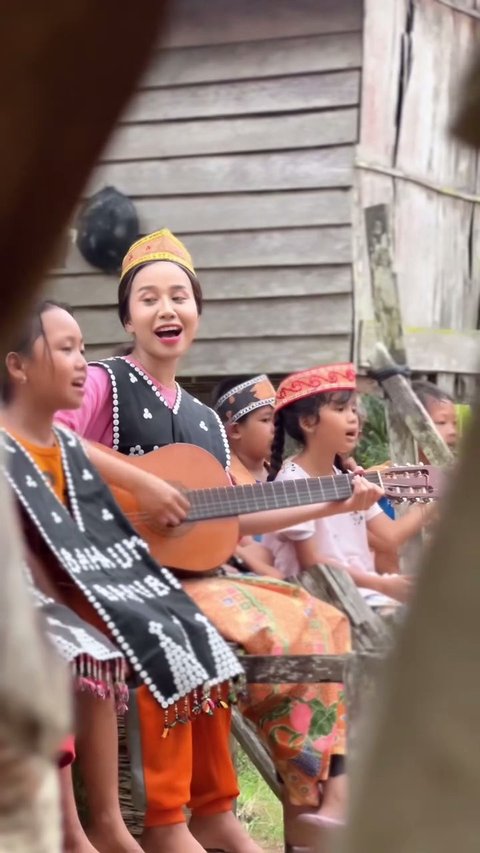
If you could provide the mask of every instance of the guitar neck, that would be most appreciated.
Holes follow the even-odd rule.
[[[216,518],[223,518],[264,511],[326,502],[346,500],[352,493],[352,474],[339,474],[314,478],[304,478],[230,487],[221,487],[187,491],[186,496],[191,504],[186,522],[194,522]],[[377,471],[365,475],[369,482],[382,486],[381,478]]]

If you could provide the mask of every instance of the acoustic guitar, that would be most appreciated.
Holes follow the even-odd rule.
[[[140,511],[134,496],[124,490],[111,486],[116,499],[125,514],[149,545],[152,554],[163,566],[195,573],[209,571],[223,563],[233,554],[239,539],[239,515],[269,510],[343,500],[352,494],[352,474],[346,474],[237,486],[232,486],[228,475],[219,462],[205,450],[189,444],[174,444],[141,456],[123,456],[125,461],[165,480],[183,491],[191,504],[186,521],[173,528],[160,527],[154,517]],[[396,502],[428,501],[438,498],[441,472],[430,466],[392,467],[378,472],[365,473],[366,478],[384,489],[386,496]]]

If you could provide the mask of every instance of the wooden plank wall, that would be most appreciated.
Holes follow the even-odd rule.
[[[391,205],[394,236],[394,257],[404,325],[413,329],[406,344],[411,367],[430,374],[449,372],[440,381],[454,391],[455,373],[470,373],[478,368],[480,298],[479,153],[453,139],[448,129],[457,107],[462,78],[470,52],[479,44],[480,25],[478,0],[419,0],[413,3],[408,0],[365,0],[364,53],[362,80],[362,118],[355,174],[355,268],[357,359],[364,364],[366,353],[361,334],[373,317],[364,230],[360,212],[367,206],[385,203]],[[455,334],[440,334],[439,330],[454,330]]]
[[[86,190],[86,196],[109,184],[131,196],[138,210],[142,234],[167,225],[183,238],[193,255],[207,300],[199,338],[183,366],[184,375],[206,376],[257,371],[288,372],[325,360],[350,358],[352,345],[351,192],[354,146],[357,140],[361,54],[362,0],[207,0],[176,1],[167,42],[156,53],[134,99],[121,122]],[[54,271],[48,292],[76,306],[90,356],[106,355],[124,338],[114,311],[116,280],[89,267],[72,244],[64,267]]]

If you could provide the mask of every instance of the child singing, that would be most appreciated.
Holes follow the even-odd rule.
[[[350,456],[358,438],[358,417],[356,407],[356,374],[353,364],[333,364],[310,369],[287,377],[278,387],[275,406],[275,433],[272,448],[269,477],[285,480],[319,476],[342,470],[342,457]],[[340,564],[349,572],[369,604],[378,607],[407,600],[411,587],[411,578],[399,575],[378,575],[375,571],[373,556],[368,545],[367,531],[371,530],[378,542],[387,548],[398,547],[418,532],[430,519],[431,509],[418,504],[400,519],[392,520],[375,504],[365,511],[342,513],[335,516],[304,523],[265,537],[265,543],[273,552],[275,565],[285,577],[292,577],[311,565],[324,561]],[[281,467],[286,434],[299,445],[299,452]]]
[[[205,848],[194,839],[183,821],[181,805],[189,803],[200,819],[229,810],[238,790],[230,758],[228,698],[236,690],[234,682],[242,671],[236,657],[182,590],[177,580],[151,560],[145,545],[128,523],[89,459],[96,456],[92,446],[87,453],[79,440],[68,429],[52,426],[55,410],[80,407],[84,396],[87,370],[81,332],[74,318],[61,307],[48,301],[32,314],[23,339],[7,357],[8,393],[2,436],[8,462],[7,478],[19,502],[30,548],[48,566],[49,576],[65,605],[116,640],[127,660],[139,686],[135,689],[136,707],[148,708],[148,722],[136,747],[151,756],[143,770],[149,792],[144,849],[153,853],[199,853]],[[176,490],[151,475],[134,471],[122,458],[95,451],[112,483],[129,487],[143,501],[147,491],[165,523],[176,523],[184,517],[188,503]],[[113,812],[113,796],[119,815],[116,769],[107,750],[107,736],[116,745],[117,732],[112,724],[108,734],[92,714],[89,726],[82,727],[81,733],[91,770],[89,777],[108,816]],[[204,773],[197,788],[190,784],[192,755],[191,718],[204,720],[201,740],[194,746]],[[121,835],[121,826],[109,839],[106,831],[101,853],[128,853],[139,849],[133,839]],[[257,853],[258,848],[239,827],[237,840],[228,848],[234,852]],[[209,763],[202,758],[213,752]],[[149,827],[162,827],[152,834]],[[111,804],[104,802],[108,791]]]

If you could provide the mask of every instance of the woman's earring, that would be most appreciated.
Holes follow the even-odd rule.
[[[27,382],[27,378],[26,376],[22,376],[20,382],[21,380],[21,384],[26,384]]]

